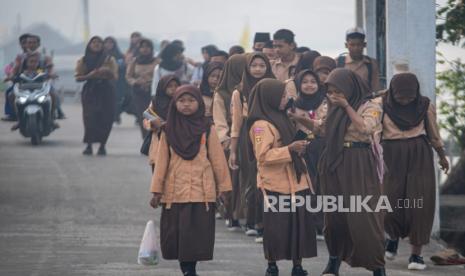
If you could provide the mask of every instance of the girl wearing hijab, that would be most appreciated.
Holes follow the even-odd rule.
[[[246,122],[248,111],[248,101],[250,92],[257,82],[265,78],[275,78],[272,72],[270,63],[267,57],[261,52],[256,52],[247,56],[246,69],[243,74],[241,82],[232,95],[230,111],[231,111],[231,138],[229,162],[230,169],[235,170],[239,170],[240,180],[240,188],[242,197],[241,201],[246,203],[247,210],[246,219],[246,235],[251,236],[257,236],[257,241],[260,242],[263,236],[262,215],[263,211],[260,207],[257,211],[256,174],[256,166],[255,162],[250,162],[248,147],[248,131]]]
[[[175,40],[169,44],[164,48],[160,54],[161,62],[158,64],[153,72],[152,91],[155,92],[159,81],[163,76],[168,75],[174,75],[178,77],[183,84],[190,83],[194,68],[191,64],[187,63],[183,55],[184,49],[182,42]]]
[[[161,135],[154,174],[152,178],[151,189],[153,197],[150,203],[153,208],[157,208],[161,203],[162,209],[160,224],[161,251],[164,259],[171,260],[179,260],[183,275],[190,276],[196,276],[196,261],[203,261],[212,260],[215,235],[215,204],[217,197],[224,199],[227,192],[231,190],[231,181],[222,147],[213,125],[205,116],[205,107],[199,89],[191,85],[183,85],[178,88],[169,106],[166,124],[163,128]]]
[[[225,64],[221,77],[220,82],[214,94],[213,105],[213,118],[217,134],[223,147],[227,159],[229,159],[230,145],[231,114],[230,109],[232,94],[236,87],[241,81],[243,73],[246,67],[246,54],[241,55],[234,55],[229,58]],[[238,170],[231,170],[230,173],[232,177],[233,189],[232,197],[229,201],[231,204],[226,208],[224,216],[227,224],[230,231],[236,231],[240,229],[239,219],[243,217],[243,207],[241,203],[239,177]]]
[[[313,71],[313,64],[315,59],[321,55],[319,52],[313,50],[306,52],[305,52],[300,58],[295,68],[295,73],[291,75],[294,76],[298,74],[298,73],[304,70],[309,70]]]
[[[93,155],[92,143],[100,143],[98,155],[106,155],[105,145],[111,131],[114,118],[115,108],[115,86],[114,82],[118,77],[118,68],[115,59],[104,52],[103,41],[99,36],[93,36],[90,40],[86,47],[85,54],[77,63],[75,77],[76,81],[85,83],[83,87],[81,99],[83,109],[84,135],[83,142],[88,144],[83,152],[84,155]]]
[[[309,174],[316,190],[316,194],[321,194],[319,185],[317,179],[317,168],[319,159],[325,145],[324,132],[322,127],[323,123],[326,119],[327,113],[326,89],[321,84],[317,74],[309,70],[303,70],[297,74],[293,82],[297,91],[297,98],[294,104],[294,108],[288,111],[291,118],[300,118],[300,121],[296,119],[297,135],[298,139],[310,141],[304,156]],[[315,216],[317,231],[317,238],[323,241],[323,213],[319,212]]]
[[[196,85],[196,86],[200,84],[203,78],[203,75],[206,71],[207,67],[209,64],[213,55],[219,49],[214,45],[207,45],[201,48],[201,53],[204,59],[204,63],[194,63],[195,68],[194,69],[191,81],[191,84]]]
[[[107,55],[112,56],[115,60],[118,66],[118,78],[116,82],[116,101],[115,103],[116,107],[115,118],[115,122],[119,124],[121,123],[121,116],[120,116],[123,111],[123,105],[127,91],[128,87],[127,88],[127,83],[125,77],[126,71],[126,67],[125,58],[118,46],[116,39],[110,36],[104,39],[104,48]]]
[[[210,62],[207,66],[203,74],[201,83],[200,84],[200,89],[206,107],[206,111],[205,116],[209,118],[213,121],[212,107],[213,103],[213,97],[214,91],[218,85],[221,75],[223,71],[224,64],[219,62]]]
[[[166,123],[169,104],[176,90],[180,85],[180,81],[176,76],[172,75],[168,75],[163,77],[158,84],[157,90],[155,95],[152,99],[149,107],[146,111],[153,116],[153,120],[144,119],[145,128],[152,131],[152,137],[150,146],[149,151],[149,163],[152,168],[152,172],[154,170],[158,147],[161,130],[161,127]]]
[[[125,55],[125,60],[126,64],[129,64],[133,62],[133,60],[137,55],[137,50],[139,43],[142,38],[142,34],[141,33],[136,31],[136,32],[131,33],[130,38],[130,45]]]
[[[327,146],[323,152],[318,167],[318,173],[322,194],[330,196],[342,196],[347,207],[351,196],[371,197],[366,203],[371,209],[375,210],[381,195],[381,182],[378,172],[378,160],[372,148],[375,133],[379,133],[381,129],[382,108],[377,102],[365,100],[369,90],[365,83],[358,75],[347,69],[338,68],[331,72],[326,82],[329,105],[325,131]],[[328,264],[323,273],[324,276],[330,276],[338,275],[341,259],[353,267],[363,267],[373,272],[374,276],[386,276],[384,266],[384,236],[383,213],[374,211],[370,212],[364,209],[360,212],[325,212],[325,238],[330,256]]]
[[[257,185],[263,194],[265,204],[269,204],[269,196],[275,197],[279,201],[284,200],[289,205],[296,195],[305,197],[311,194],[311,182],[304,161],[301,157],[307,145],[307,141],[293,141],[296,133],[295,127],[285,113],[285,108],[287,101],[285,90],[285,84],[278,80],[266,78],[258,82],[252,90],[249,100],[249,110],[247,124],[252,149],[251,156],[257,161]],[[306,211],[305,206],[294,206],[296,211],[288,212],[274,211],[270,210],[263,213],[263,223],[264,229],[263,244],[265,257],[268,262],[268,267],[266,271],[266,276],[274,276],[279,274],[276,261],[283,260],[293,260],[292,276],[304,276],[309,274],[302,267],[301,263],[302,259],[316,256],[316,239],[314,234],[315,230],[311,213]]]
[[[313,71],[317,74],[319,78],[321,83],[325,83],[330,72],[334,70],[336,67],[336,63],[334,59],[330,57],[326,56],[318,56],[320,57],[316,57],[313,63]]]
[[[433,147],[440,158],[439,163],[443,170],[447,173],[449,168],[449,164],[445,155],[444,144],[441,139],[436,121],[436,111],[434,106],[427,97],[421,96],[419,81],[414,73],[399,73],[392,78],[387,94],[383,96],[383,109],[385,113],[383,120],[383,137],[384,159],[389,170],[384,178],[384,190],[392,205],[405,201],[423,200],[422,207],[414,206],[414,208],[395,208],[393,213],[386,214],[385,221],[385,228],[389,238],[386,245],[386,258],[390,260],[394,259],[397,253],[398,239],[408,237],[411,245],[411,255],[409,261],[408,270],[424,270],[426,266],[421,256],[422,246],[429,243],[434,217],[436,193]]]
[[[147,131],[143,126],[143,122],[142,115],[144,111],[150,103],[151,97],[151,86],[154,69],[157,64],[156,58],[154,56],[153,43],[148,39],[141,39],[138,46],[136,58],[133,61],[128,67],[126,77],[128,84],[132,86],[133,92],[133,100],[137,118],[143,138],[147,135]]]

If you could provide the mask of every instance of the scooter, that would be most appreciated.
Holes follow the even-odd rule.
[[[55,129],[53,121],[52,102],[52,98],[50,93],[51,89],[51,81],[47,79],[47,73],[41,73],[33,78],[31,78],[22,73],[19,77],[19,81],[14,86],[15,104],[17,109],[17,113],[20,133],[25,137],[30,137],[32,145],[38,145],[42,141],[42,137],[47,136]]]

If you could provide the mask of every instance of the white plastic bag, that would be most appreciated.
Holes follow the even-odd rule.
[[[143,237],[140,246],[138,256],[138,264],[143,265],[157,265],[159,261],[159,249],[157,236],[155,227],[154,222],[151,220],[147,222]]]

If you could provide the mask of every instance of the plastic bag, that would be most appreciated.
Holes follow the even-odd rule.
[[[138,264],[143,265],[157,265],[159,261],[159,249],[157,236],[155,227],[154,222],[151,220],[147,222],[143,237],[140,246],[138,256]]]

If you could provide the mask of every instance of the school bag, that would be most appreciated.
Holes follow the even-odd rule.
[[[370,62],[365,65],[367,65],[368,77],[368,83],[370,90],[371,88],[371,83],[373,71],[373,67],[372,60],[369,56],[363,55],[363,57],[368,59]],[[340,68],[344,68],[345,66],[345,59],[347,55],[347,52],[346,54],[342,54],[338,56],[337,61],[337,67]]]

